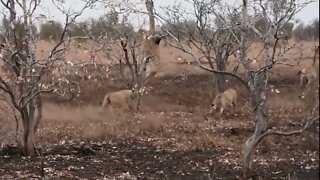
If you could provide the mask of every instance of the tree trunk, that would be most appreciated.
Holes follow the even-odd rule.
[[[265,112],[265,107],[267,96],[266,94],[268,81],[268,74],[269,68],[260,69],[259,73],[252,73],[250,70],[249,63],[246,59],[245,44],[247,36],[246,35],[247,31],[245,27],[247,26],[247,0],[243,0],[242,18],[242,22],[241,43],[241,61],[245,62],[244,64],[247,74],[249,80],[251,103],[251,107],[253,111],[255,120],[255,131],[253,135],[247,140],[244,146],[243,166],[244,170],[244,175],[247,179],[252,170],[252,155],[256,146],[257,146],[263,137],[262,135],[266,132],[268,124],[267,118]],[[264,50],[263,48],[264,56],[264,66],[268,67],[272,66],[272,61],[274,57],[271,57],[269,48],[270,44],[271,34],[273,26],[270,25],[266,30],[266,35],[265,33],[263,37],[264,43]],[[264,12],[265,17],[268,15]]]
[[[134,70],[131,70],[130,68],[131,78],[129,84],[129,86],[131,89],[136,88],[134,87],[136,83],[136,79]]]
[[[41,122],[42,118],[42,97],[43,96],[39,95],[35,98],[36,104],[36,105],[35,109],[36,107],[35,111],[36,109],[35,114],[36,114],[35,119],[34,132],[36,132],[38,130],[40,122]]]
[[[136,95],[136,105],[135,110],[139,111],[140,110],[141,100],[141,94],[139,91]]]
[[[219,93],[222,92],[225,86],[225,75],[223,74],[216,74],[216,78],[215,82],[216,88]],[[222,57],[219,57],[218,60],[217,65],[217,69],[218,71],[222,71],[225,72],[226,70],[226,64],[222,59]]]
[[[215,96],[219,93],[221,92],[219,87],[220,87],[218,83],[218,79],[217,75],[219,74],[215,73],[217,74],[213,74],[213,80],[212,87],[213,93]]]
[[[244,146],[243,159],[244,177],[249,177],[252,171],[252,155],[254,150],[256,146],[259,142],[259,138],[267,129],[267,121],[266,116],[263,109],[265,109],[263,107],[259,106],[258,106],[256,111],[254,113],[256,124],[256,128],[254,133],[246,142]]]
[[[29,101],[23,100],[21,104],[25,107],[22,107],[21,112],[23,124],[24,131],[23,136],[23,152],[25,156],[34,156],[35,154],[35,133],[42,117],[42,100],[40,95],[33,98],[33,99]],[[33,95],[33,93],[31,93],[31,98]],[[28,103],[25,105],[23,104]]]
[[[153,0],[145,0],[146,9],[147,9],[149,17],[149,35],[155,35],[155,18],[153,10],[154,9],[154,5]]]
[[[140,110],[141,100],[141,89],[143,86],[142,87],[141,71],[138,71],[140,72],[136,74],[136,82],[135,89],[136,101],[135,110],[138,111]]]
[[[217,89],[219,93],[223,91],[224,87],[224,75],[220,74],[217,74],[216,77],[216,83]]]
[[[24,132],[23,137],[24,142],[23,147],[23,152],[25,156],[31,156],[35,155],[34,144],[34,127],[33,123],[31,119],[28,115],[27,110],[27,108],[26,107],[23,111],[23,116],[22,116]]]
[[[34,131],[33,127],[29,127],[28,132],[27,141],[25,147],[26,145],[26,155],[29,156],[34,156],[35,154],[34,139]]]

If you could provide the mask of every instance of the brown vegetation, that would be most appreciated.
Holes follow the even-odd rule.
[[[240,170],[242,147],[245,140],[252,132],[252,120],[247,103],[248,97],[241,84],[234,82],[232,78],[227,78],[226,86],[239,88],[239,102],[237,116],[231,115],[225,115],[218,117],[209,117],[203,116],[210,109],[210,100],[215,95],[210,93],[211,74],[205,73],[193,66],[176,63],[174,57],[181,52],[169,47],[163,47],[161,43],[160,54],[160,68],[165,77],[152,79],[148,82],[151,89],[149,94],[142,97],[142,113],[125,112],[117,113],[110,111],[98,113],[99,104],[106,92],[111,92],[126,88],[126,83],[106,78],[97,81],[86,79],[79,80],[82,93],[70,102],[62,104],[56,102],[56,98],[45,98],[43,121],[37,139],[44,155],[44,167],[46,177],[75,178],[121,178],[126,177],[130,179],[141,178],[210,178],[237,179],[242,175]],[[261,145],[258,149],[259,153],[255,162],[263,172],[263,179],[280,178],[314,179],[318,178],[319,158],[318,136],[319,130],[318,126],[309,130],[301,137],[269,137],[270,146]],[[287,58],[294,60],[295,66],[276,65],[270,76],[270,86],[268,106],[268,113],[271,126],[282,125],[288,129],[297,127],[303,122],[305,102],[299,98],[297,88],[299,84],[298,71],[312,62],[309,51],[309,47],[313,47],[313,43],[304,43],[301,58],[295,58],[299,48],[288,53]],[[41,166],[38,160],[23,159],[13,156],[9,146],[1,150],[0,164],[4,165],[0,169],[3,178],[33,178],[40,177]],[[13,117],[1,118],[0,135],[2,144],[9,144],[14,143],[14,122]],[[72,60],[82,55],[68,52],[67,56]],[[260,52],[252,51],[257,47],[253,47],[249,53],[257,54]],[[271,151],[263,153],[266,147]],[[186,76],[178,77],[182,72]],[[228,68],[232,69],[232,62]],[[40,46],[45,50],[46,46]],[[288,61],[284,57],[283,62]],[[237,72],[241,75],[243,71]]]

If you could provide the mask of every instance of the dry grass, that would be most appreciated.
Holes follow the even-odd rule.
[[[191,61],[191,56],[184,53],[174,48],[169,46],[165,46],[165,42],[160,42],[160,63],[159,68],[162,73],[170,75],[172,74],[183,73],[191,74],[198,73],[203,73],[203,71],[197,68],[190,66],[186,64],[180,64],[177,57],[181,57],[187,61]],[[282,62],[293,61],[296,66],[293,69],[305,67],[310,64],[313,53],[314,46],[319,45],[319,42],[295,42],[291,40],[287,46],[293,48],[287,52],[285,56],[279,57]],[[96,45],[92,42],[88,41],[89,42],[83,43],[80,47],[75,43],[70,46],[66,54],[66,59],[69,61],[80,62],[87,61],[91,58],[88,52]],[[261,51],[263,47],[261,43],[255,43],[248,49],[248,56],[252,58],[257,57],[258,60],[256,65],[251,65],[254,67],[259,67],[262,60],[262,55]],[[39,58],[43,58],[49,53],[49,49],[53,47],[53,43],[41,40],[42,41],[38,41],[37,55]],[[95,57],[98,62],[105,63],[110,62],[103,52],[98,52]],[[283,71],[278,71],[279,70],[285,68],[281,65],[275,66],[275,70],[282,75]],[[232,55],[230,58],[231,63],[229,68],[232,69],[234,65],[235,59]],[[244,69],[240,68],[240,73],[242,73]],[[291,67],[286,66],[286,69],[291,69]],[[199,54],[195,48],[195,54]],[[116,54],[118,51],[114,50]],[[114,46],[113,49],[116,49]]]
[[[213,157],[217,161],[213,163],[224,167],[223,163],[228,162],[232,172],[241,162],[241,152],[244,142],[253,132],[253,119],[246,103],[247,95],[240,87],[240,100],[235,115],[217,115],[207,116],[211,99],[210,89],[211,75],[186,64],[177,64],[174,59],[182,53],[174,49],[160,45],[161,59],[160,68],[162,73],[171,77],[155,78],[150,84],[152,90],[148,96],[143,97],[143,104],[141,113],[117,111],[105,111],[100,114],[98,103],[105,93],[123,88],[123,83],[112,83],[108,80],[101,80],[102,86],[97,87],[97,82],[88,80],[79,82],[83,91],[73,102],[61,104],[54,103],[54,98],[45,101],[43,112],[43,119],[37,140],[49,147],[57,147],[56,144],[80,142],[102,142],[111,146],[107,151],[109,155],[102,154],[100,158],[108,158],[123,151],[111,149],[119,147],[104,142],[113,141],[125,144],[128,154],[132,153],[132,149],[140,147],[130,141],[133,140],[148,146],[156,147],[155,154],[160,157],[157,153],[159,149],[167,151],[165,155],[171,158],[172,154],[167,152],[193,152],[187,155],[178,156],[179,161],[182,158],[190,158],[190,162],[196,162],[199,157],[199,151],[207,160]],[[290,120],[301,123],[306,111],[302,110],[305,106],[303,101],[299,99],[296,82],[298,69],[311,62],[309,49],[313,46],[313,43],[305,43],[300,65],[293,67],[280,65],[275,67],[272,72],[270,82],[280,93],[268,93],[268,116],[271,125],[292,128],[288,124]],[[289,162],[290,157],[297,160],[314,158],[310,164],[319,165],[319,147],[315,145],[316,138],[309,138],[317,136],[315,131],[308,132],[300,138],[295,137],[279,138],[270,138],[271,145],[267,154],[258,153],[257,161],[268,161],[271,165],[279,159],[285,159],[287,164],[277,164],[276,167],[268,166],[270,175],[275,176],[270,168],[277,169],[281,168],[287,170],[288,163],[292,171],[298,169],[305,173],[304,169],[292,167],[296,162]],[[14,129],[14,122],[12,117],[0,118],[0,140],[4,143],[10,141],[9,137]],[[87,58],[84,52],[76,52],[70,51],[67,57],[71,59]],[[122,170],[128,170],[127,159],[120,161],[126,155],[122,155],[119,159],[114,160]],[[173,75],[181,72],[188,75],[186,80],[176,79],[169,82]],[[298,49],[294,49],[286,58],[298,58]],[[256,54],[260,45],[256,44],[249,53]],[[147,150],[151,157],[157,157],[147,148],[139,151],[143,153]],[[145,159],[138,158],[142,161],[148,163],[156,161]],[[48,48],[47,42],[39,42],[43,47]],[[184,169],[190,172],[190,167],[195,168],[196,164]],[[232,83],[227,86],[238,86],[238,83]],[[309,156],[308,152],[318,152]],[[265,165],[260,165],[260,169],[265,169]],[[222,154],[214,155],[216,150]],[[224,176],[231,173],[224,171]],[[262,148],[260,146],[257,150],[261,152]],[[158,170],[163,170],[161,164]],[[182,54],[183,58],[190,58]],[[172,162],[179,162],[174,158]],[[82,166],[84,161],[78,162]],[[147,169],[142,166],[143,172]],[[208,154],[202,153],[208,150]],[[109,159],[103,162],[109,163]]]
[[[64,139],[69,139],[70,136],[74,139],[89,140],[102,139],[106,137],[120,138],[123,137],[136,137],[139,133],[147,131],[157,130],[161,128],[164,120],[158,117],[153,113],[147,113],[143,114],[139,113],[127,112],[120,110],[113,110],[111,111],[106,108],[104,112],[99,112],[99,107],[90,105],[78,107],[65,105],[59,105],[50,103],[46,103],[44,106],[43,121],[41,125],[42,127],[40,133],[45,143],[56,143]]]

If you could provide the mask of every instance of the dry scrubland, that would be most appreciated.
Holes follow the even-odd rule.
[[[44,113],[41,129],[37,135],[37,144],[43,149],[45,173],[46,177],[82,178],[149,179],[223,179],[238,179],[241,175],[241,158],[242,146],[245,141],[253,132],[253,122],[246,103],[247,95],[239,83],[234,83],[240,91],[240,101],[235,115],[214,116],[206,116],[212,96],[210,92],[210,84],[212,80],[210,74],[189,65],[176,62],[179,56],[187,60],[191,58],[161,42],[160,51],[160,67],[161,76],[150,81],[151,93],[143,97],[142,113],[105,112],[99,113],[97,107],[106,92],[125,88],[125,83],[106,79],[100,81],[84,80],[79,81],[82,91],[80,95],[70,102],[60,102],[58,98],[47,98],[44,107]],[[269,137],[258,148],[254,163],[258,175],[255,179],[319,179],[319,123],[317,125],[300,136],[284,137]],[[270,75],[270,83],[278,89],[281,93],[269,93],[268,112],[269,121],[272,126],[281,126],[291,129],[300,127],[295,122],[303,122],[305,102],[298,98],[298,78],[297,73],[299,69],[311,63],[313,54],[312,49],[316,43],[310,42],[299,42],[281,61],[294,60],[295,67],[280,65],[276,65]],[[3,178],[23,178],[40,177],[40,158],[32,160],[2,152],[0,171]],[[4,143],[12,143],[14,135],[14,120],[5,112],[1,112],[0,141]],[[85,48],[79,49],[73,46],[68,52],[66,58],[72,61],[84,61],[90,58]],[[39,41],[38,57],[48,54],[47,50],[51,46],[49,42]],[[260,44],[256,44],[249,49],[249,56],[259,54]],[[104,63],[108,62],[101,52],[98,58]],[[185,74],[187,79],[177,78],[172,78],[181,73]],[[235,63],[230,63],[228,68],[232,69]]]

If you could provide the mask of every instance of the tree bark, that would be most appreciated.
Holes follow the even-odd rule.
[[[260,141],[259,142],[259,138],[267,129],[267,123],[266,116],[263,109],[259,105],[257,109],[255,112],[254,112],[256,124],[256,128],[254,133],[246,142],[244,146],[243,158],[244,172],[244,177],[248,177],[251,175],[252,169],[252,155],[254,150],[256,146]]]
[[[215,74],[215,82],[216,90],[217,92],[215,93],[219,93],[222,92],[225,86],[225,75],[221,74]],[[218,58],[217,63],[217,67],[218,71],[226,71],[226,64],[224,60],[222,58],[222,56]]]
[[[36,115],[35,120],[34,131],[35,133],[38,129],[42,119],[42,98],[40,94],[35,98],[36,104],[36,111],[35,113]]]
[[[249,176],[252,170],[252,155],[256,147],[262,139],[262,134],[267,131],[268,123],[265,111],[266,99],[266,93],[268,81],[268,68],[272,62],[271,61],[273,57],[271,57],[269,49],[270,45],[271,34],[273,28],[271,25],[265,28],[267,28],[266,34],[264,34],[264,47],[263,51],[264,55],[264,65],[266,68],[261,69],[257,72],[253,73],[250,70],[250,66],[246,67],[248,78],[249,76],[249,81],[251,101],[251,107],[254,113],[255,121],[255,131],[253,135],[247,140],[244,146],[243,164],[244,166],[244,176],[247,177]],[[243,0],[244,4],[243,9],[243,16],[242,23],[247,23],[247,1]],[[246,36],[244,36],[244,31],[241,35],[242,40],[246,40]],[[243,48],[241,52],[242,54],[245,48]],[[265,12],[264,11],[264,15],[267,16]]]
[[[31,156],[35,155],[34,144],[34,128],[32,120],[28,115],[27,108],[24,108],[22,115],[23,125],[24,131],[23,138],[24,142],[23,147],[23,152],[25,156]]]
[[[154,9],[154,5],[153,0],[145,0],[146,9],[147,9],[149,17],[149,35],[153,35],[151,36],[155,35],[155,22]]]
[[[26,155],[29,156],[33,156],[35,155],[34,138],[34,131],[33,127],[29,126],[27,139],[26,146]]]

